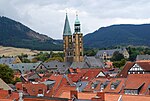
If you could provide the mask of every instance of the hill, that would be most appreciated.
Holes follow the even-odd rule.
[[[150,24],[135,25],[127,24],[123,24],[119,25],[114,25],[106,27],[103,27],[92,33],[90,33],[84,36],[84,46],[90,48],[104,48],[118,46],[126,46],[130,45],[141,46],[150,46]]]
[[[61,45],[60,41],[55,40],[45,35],[41,34],[40,34],[36,32],[24,25],[18,22],[13,20],[6,17],[0,17],[0,45],[4,46],[8,46],[20,48],[28,48],[34,50],[62,50],[62,43]]]

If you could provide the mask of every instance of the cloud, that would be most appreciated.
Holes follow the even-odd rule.
[[[73,31],[73,26],[75,18],[75,14],[77,10],[79,14],[79,20],[80,18],[82,28],[82,32],[85,34],[92,32],[96,30],[100,27],[107,26],[114,24],[137,24],[148,23],[150,20],[150,15],[149,11],[150,7],[150,1],[148,0],[85,0],[33,0],[0,0],[0,15],[2,16],[6,16],[13,19],[18,21],[28,26],[32,29],[40,33],[45,34],[53,38],[59,39],[62,38],[62,35],[64,24],[66,10],[67,10],[69,17],[70,25],[72,29],[72,33]]]

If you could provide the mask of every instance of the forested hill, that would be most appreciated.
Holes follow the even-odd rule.
[[[103,27],[92,33],[90,33],[84,36],[84,45],[85,47],[98,48],[105,48],[114,46],[125,45],[131,45],[146,46],[150,46],[150,24],[135,25],[127,24],[122,24],[120,25],[114,25],[107,27]]]
[[[62,50],[62,43],[60,43],[60,41],[55,40],[45,35],[41,34],[40,34],[36,32],[24,25],[18,22],[13,20],[6,17],[0,17],[0,45],[5,46],[10,46],[14,47],[25,48],[41,50]]]

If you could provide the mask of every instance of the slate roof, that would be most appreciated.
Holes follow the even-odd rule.
[[[150,60],[150,55],[137,55],[136,60]]]
[[[64,26],[63,35],[72,35],[69,23],[68,16],[66,13],[65,25]]]
[[[120,49],[113,49],[109,50],[99,50],[96,55],[97,56],[104,54],[104,52],[110,56],[113,56],[113,53],[116,51],[120,51]]]
[[[96,67],[103,68],[104,67],[104,63],[101,61],[102,60],[93,56],[87,56],[89,57],[85,56],[84,59],[85,62],[91,67]]]
[[[28,71],[36,69],[36,67],[41,63],[19,63],[17,64],[9,64],[8,66],[14,70],[20,70],[22,74],[26,73]]]
[[[13,89],[0,78],[0,88],[2,88],[4,90],[9,90],[13,91]]]
[[[73,68],[89,68],[88,64],[85,62],[73,62],[70,67]]]
[[[68,62],[64,62],[54,61],[50,61],[52,62],[43,63],[43,64],[47,69],[56,68],[56,70],[59,66],[61,68],[62,67],[66,67],[64,68],[69,67],[70,67],[71,64]]]
[[[54,61],[50,61],[52,62],[43,63],[44,66],[48,69],[55,69],[55,72],[59,72],[59,73],[63,74],[67,72],[71,64],[68,62],[64,62]]]
[[[11,57],[13,58],[0,58],[0,64],[12,64],[15,60],[17,58]]]
[[[88,82],[89,81],[80,81],[76,83],[76,90],[80,92],[82,92],[85,87],[87,86]]]
[[[118,52],[123,53],[123,51],[127,50],[124,48],[121,49],[117,49],[105,50],[99,50],[96,55],[96,57],[98,57],[105,53],[109,56],[113,56],[113,53],[117,51],[120,51]]]

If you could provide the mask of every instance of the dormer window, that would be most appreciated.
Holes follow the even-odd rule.
[[[111,83],[111,89],[113,90],[117,88],[121,81],[119,80],[114,81],[116,82]]]
[[[100,82],[101,81],[95,81],[97,82],[93,82],[91,86],[92,89],[95,89]]]
[[[102,91],[104,89],[104,85],[102,83],[101,88]]]
[[[112,83],[111,88],[113,91],[115,88],[115,87]]]

